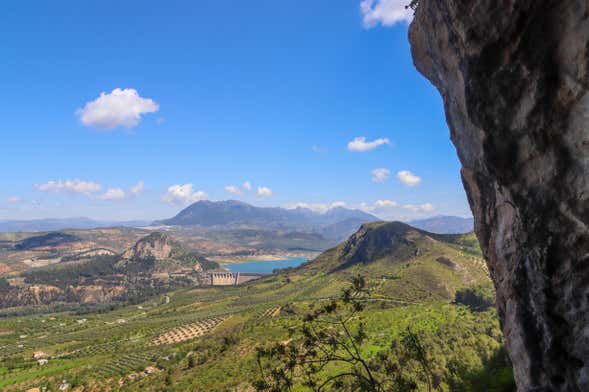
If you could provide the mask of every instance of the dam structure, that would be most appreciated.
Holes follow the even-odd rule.
[[[253,280],[258,279],[267,275],[261,274],[251,273],[229,272],[207,272],[205,273],[201,273],[200,276],[202,284],[206,285],[217,286],[234,286]]]

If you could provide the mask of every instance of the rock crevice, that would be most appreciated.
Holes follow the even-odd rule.
[[[557,1],[517,0],[420,0],[409,33],[415,65],[439,90],[443,98],[447,121],[462,165],[462,178],[475,219],[475,228],[497,290],[498,309],[514,368],[518,389],[524,391],[589,391],[589,92],[589,2],[578,0]]]

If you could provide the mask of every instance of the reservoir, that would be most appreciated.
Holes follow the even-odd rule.
[[[279,269],[293,267],[297,267],[309,260],[305,258],[289,258],[284,260],[262,261],[251,261],[235,264],[223,264],[222,266],[226,268],[231,272],[251,273],[270,274],[276,269]]]

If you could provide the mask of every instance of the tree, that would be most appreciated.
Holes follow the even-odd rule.
[[[294,331],[300,335],[292,338],[287,342],[275,344],[268,348],[257,348],[257,359],[261,377],[253,384],[257,391],[275,392],[292,390],[297,382],[315,392],[330,390],[342,391],[347,390],[353,391],[360,390],[369,392],[396,391],[402,392],[415,390],[418,386],[414,381],[404,378],[402,371],[392,375],[386,371],[380,372],[381,364],[386,363],[386,357],[366,358],[363,348],[366,338],[366,333],[360,315],[370,294],[363,277],[357,277],[352,280],[351,287],[344,290],[340,298],[330,300],[325,304],[304,316],[300,330]],[[414,350],[426,373],[427,366],[423,347],[419,343],[419,337],[410,334],[410,342],[416,349]]]

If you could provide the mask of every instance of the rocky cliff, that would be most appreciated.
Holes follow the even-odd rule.
[[[157,260],[163,260],[171,258],[176,248],[180,246],[166,234],[155,232],[137,241],[134,246],[123,253],[123,258],[128,259],[143,259],[151,257]]]
[[[209,260],[202,256],[193,253],[184,248],[181,244],[173,239],[168,234],[157,232],[151,234],[138,240],[135,245],[123,253],[121,262],[116,265],[121,269],[132,271],[171,272],[184,269],[189,268],[195,271],[201,271],[205,269],[214,269],[219,268],[218,264]]]
[[[32,285],[0,292],[0,308],[12,307],[46,305],[56,303],[91,303],[112,301],[117,299],[124,295],[127,289],[124,285],[108,284],[110,285],[82,285],[62,287],[41,284],[39,285]]]
[[[437,88],[443,97],[447,120],[462,166],[462,176],[475,219],[475,227],[497,290],[497,304],[514,368],[518,389],[522,391],[588,391],[589,385],[589,96],[587,92],[589,59],[589,3],[585,0],[471,0],[420,0],[410,30],[410,38],[415,65]]]

